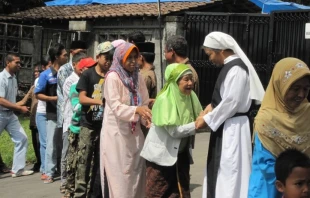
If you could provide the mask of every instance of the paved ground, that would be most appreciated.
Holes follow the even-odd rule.
[[[40,179],[40,174],[38,173],[33,175],[25,177],[13,178],[8,174],[4,174],[0,175],[0,197],[3,198],[60,198],[61,194],[59,193],[59,189],[60,181],[58,180],[51,184],[44,184]],[[191,180],[192,198],[200,198],[202,191],[202,184],[204,173],[207,153],[209,140],[209,133],[198,133],[196,136],[196,144],[193,153],[195,164],[191,166]]]

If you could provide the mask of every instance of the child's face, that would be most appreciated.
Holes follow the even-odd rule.
[[[310,198],[310,168],[295,167],[292,172],[286,180],[286,181],[285,185],[281,182],[277,180],[276,182],[276,186],[279,192],[283,192],[284,198]]]

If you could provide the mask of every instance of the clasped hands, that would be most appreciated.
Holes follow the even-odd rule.
[[[195,122],[195,126],[196,130],[199,129],[201,129],[207,127],[207,125],[204,119],[203,120],[203,116],[212,111],[213,109],[210,103],[204,110],[200,113]]]
[[[150,109],[149,110],[148,106],[138,106],[136,110],[136,113],[141,116],[141,118],[145,121],[147,129],[148,128],[150,128],[151,124],[152,113]]]

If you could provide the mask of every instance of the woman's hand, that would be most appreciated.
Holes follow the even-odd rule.
[[[207,127],[207,125],[204,119],[203,120],[203,116],[200,116],[196,119],[195,124],[195,128],[197,129],[201,129]]]
[[[203,113],[204,111],[204,115],[210,112],[212,112],[213,109],[211,104],[210,104],[204,109]]]
[[[152,116],[151,110],[146,106],[138,106],[136,109],[136,114],[139,114],[142,118],[143,119],[147,120],[151,120]]]
[[[151,110],[155,102],[155,99],[150,98],[149,101],[149,102],[148,106]]]
[[[151,120],[146,120],[145,123],[146,128],[148,128],[148,130],[151,126]]]

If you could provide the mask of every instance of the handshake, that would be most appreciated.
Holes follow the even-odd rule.
[[[200,113],[195,122],[195,126],[196,130],[199,129],[201,129],[207,127],[207,125],[203,118],[203,116],[210,112],[212,112],[213,109],[211,104],[210,104]]]

